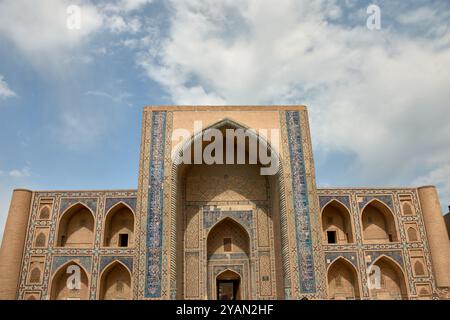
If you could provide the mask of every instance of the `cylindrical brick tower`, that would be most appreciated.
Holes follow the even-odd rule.
[[[432,261],[436,282],[438,288],[450,288],[450,243],[441,209],[437,191],[434,186],[426,186],[418,188],[418,193],[422,210],[422,213],[426,229],[428,241],[431,253]]]
[[[32,192],[28,190],[18,189],[13,191],[12,198],[4,231],[2,244],[0,250],[0,300],[13,300],[17,298],[17,291],[20,275],[22,258],[31,203],[32,196]]]

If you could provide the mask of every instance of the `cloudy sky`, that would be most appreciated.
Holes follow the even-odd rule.
[[[142,106],[156,104],[303,104],[309,106],[318,184],[324,186],[414,186],[433,183],[439,187],[443,210],[450,202],[450,2],[437,0],[389,1],[232,0],[176,0],[172,1],[144,0],[91,1],[83,0],[0,0],[0,231],[4,225],[12,189],[16,187],[35,189],[79,189],[136,188]],[[381,30],[372,30],[367,27],[367,7],[375,3],[381,10]],[[73,4],[81,9],[79,30],[73,23]]]

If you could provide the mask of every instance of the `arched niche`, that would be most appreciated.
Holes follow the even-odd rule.
[[[225,218],[216,224],[210,231],[207,238],[207,251],[208,257],[215,254],[232,253],[245,253],[249,258],[250,254],[250,237],[244,227],[231,218]]]
[[[106,247],[134,247],[134,215],[132,211],[128,206],[123,203],[119,203],[108,211],[105,219],[104,228],[103,245]]]
[[[41,271],[38,267],[34,267],[31,272],[30,275],[29,282],[33,284],[39,283],[41,278]]]
[[[340,244],[353,243],[354,241],[353,231],[350,213],[346,207],[341,203],[339,201],[333,200],[324,207],[322,211],[322,220],[323,238],[325,243],[332,244]]]
[[[39,219],[49,219],[51,212],[49,206],[48,207],[47,205],[42,207],[39,213]]]
[[[52,277],[50,295],[51,300],[89,300],[89,279],[86,270],[82,266],[72,260],[59,268]],[[72,286],[68,287],[68,282]],[[79,281],[75,279],[79,278]]]
[[[407,202],[404,202],[402,206],[403,214],[406,215],[412,215],[414,214],[413,211],[411,204]]]
[[[45,247],[46,245],[46,235],[42,232],[41,232],[36,236],[35,243],[35,247]]]
[[[363,229],[363,238],[365,243],[380,243],[397,242],[399,238],[394,217],[390,209],[383,203],[377,200],[373,200],[364,207],[361,217]]]
[[[100,294],[99,298],[102,300],[132,300],[132,293],[131,276],[130,272],[128,268],[118,261],[113,261],[109,266],[105,268],[100,278]]]
[[[425,271],[423,264],[419,261],[415,261],[414,264],[414,274],[417,276],[424,276],[426,274]]]
[[[330,265],[327,272],[328,290],[328,298],[336,300],[345,300],[360,299],[360,294],[358,276],[357,272],[354,266],[344,258],[338,258]]]
[[[93,246],[95,221],[93,214],[89,208],[82,204],[79,203],[74,205],[64,212],[60,218],[58,228],[57,245],[60,247],[66,247],[87,248]]]
[[[407,299],[407,295],[408,296],[405,278],[403,271],[399,265],[393,260],[389,257],[385,256],[381,256],[372,264],[378,267],[380,271],[380,287],[375,287],[369,290],[372,299],[389,300],[394,300]]]
[[[416,229],[414,227],[410,227],[407,229],[407,233],[408,239],[411,243],[412,242],[418,241],[418,238]]]
[[[206,261],[194,264],[192,250],[207,250],[205,240],[197,236],[202,227],[198,220],[203,208],[217,204],[232,203],[244,203],[248,205],[258,204],[252,213],[272,230],[266,232],[273,232],[274,244],[270,243],[270,237],[260,237],[268,240],[263,245],[271,250],[275,260],[274,273],[271,264],[264,264],[266,268],[265,273],[276,277],[276,287],[272,291],[277,298],[282,299],[285,291],[283,286],[285,275],[289,276],[289,261],[282,259],[282,250],[288,246],[281,243],[288,238],[281,236],[282,232],[286,232],[287,226],[282,224],[282,218],[285,214],[285,207],[281,203],[280,199],[284,199],[284,188],[280,181],[282,174],[282,169],[277,152],[273,150],[266,140],[253,131],[245,140],[245,164],[229,164],[223,163],[207,164],[203,160],[199,163],[195,163],[194,151],[197,144],[203,152],[215,138],[211,142],[202,140],[201,135],[211,129],[217,129],[222,132],[222,137],[226,137],[226,130],[231,129],[239,129],[246,130],[247,128],[229,119],[225,119],[212,125],[201,132],[193,135],[182,143],[172,155],[173,162],[172,171],[172,217],[176,227],[174,246],[172,252],[177,262],[173,266],[173,271],[176,275],[176,295],[178,299],[191,298],[202,298],[216,291],[210,287],[203,287],[186,280],[189,274],[202,274],[207,270]],[[250,157],[248,151],[252,142],[259,141],[263,146],[267,146],[271,159],[276,162],[278,171],[273,175],[262,175],[261,170],[268,167],[256,159],[256,164],[248,164]],[[233,151],[235,163],[237,162],[236,138]],[[182,162],[184,154],[190,159],[189,163]],[[227,153],[227,145],[225,140],[223,146],[224,150],[223,155]],[[185,255],[185,248],[190,248],[190,255]],[[247,278],[247,270],[242,274],[243,278]],[[208,284],[215,280],[208,278]]]

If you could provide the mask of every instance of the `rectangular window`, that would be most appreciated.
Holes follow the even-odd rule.
[[[119,234],[119,247],[128,247],[128,234]]]
[[[393,239],[393,235],[391,234],[389,234],[389,242],[394,242]]]
[[[231,252],[232,250],[232,242],[231,244],[232,239],[230,238],[225,238],[223,239],[224,251],[227,252]]]
[[[329,244],[336,244],[337,242],[336,235],[336,231],[327,231],[327,239]]]

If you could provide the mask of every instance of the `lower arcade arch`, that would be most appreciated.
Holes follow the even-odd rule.
[[[371,269],[371,273],[374,274],[378,273],[380,277],[378,281],[374,281],[375,285],[369,290],[371,299],[390,300],[396,300],[407,299],[408,295],[404,272],[400,266],[392,259],[386,256],[380,256],[372,265],[376,267]]]
[[[100,277],[99,296],[99,300],[132,300],[132,291],[131,276],[130,272],[127,267],[122,264],[121,262],[115,261],[105,268]]]
[[[328,299],[340,300],[359,299],[360,297],[360,289],[358,277],[358,274],[355,268],[350,262],[343,258],[337,258],[329,267],[327,272],[328,290]]]
[[[50,287],[50,300],[89,300],[89,279],[86,270],[79,264],[73,261],[71,261],[59,268],[55,273],[52,279]]]

